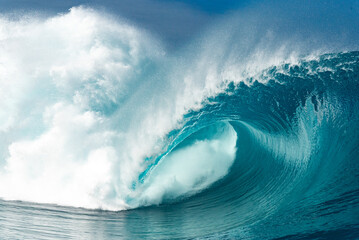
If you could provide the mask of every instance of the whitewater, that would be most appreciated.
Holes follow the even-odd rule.
[[[268,13],[279,7],[275,5],[262,10],[250,9],[225,17],[178,50],[169,50],[158,36],[114,15],[85,6],[72,7],[68,12],[52,15],[30,12],[18,17],[8,14],[0,14],[0,239],[106,239],[110,238],[143,239],[273,239],[277,238],[304,239],[332,237],[354,239],[359,237],[359,59],[358,34],[355,30],[359,22],[355,10],[344,20],[333,15],[330,22],[324,17],[315,22],[302,14],[307,10],[288,5],[286,13],[277,12],[277,18]],[[315,13],[333,12],[313,7]]]

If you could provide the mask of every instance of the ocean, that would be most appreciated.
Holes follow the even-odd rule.
[[[355,13],[326,23],[328,14],[317,20],[311,16],[303,17],[302,12],[280,14],[273,18],[270,11],[244,10],[221,18],[180,47],[168,49],[162,39],[149,31],[105,11],[87,6],[77,6],[59,14],[24,13],[0,14],[0,239],[359,239],[359,73],[358,20]]]

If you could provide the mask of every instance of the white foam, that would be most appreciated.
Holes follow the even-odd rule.
[[[80,7],[71,9],[69,13],[46,19],[29,16],[19,21],[12,21],[3,16],[0,21],[0,38],[2,42],[0,52],[0,130],[2,137],[1,147],[5,152],[2,158],[0,198],[59,204],[83,207],[123,209],[126,205],[122,199],[121,193],[117,192],[117,185],[125,185],[112,177],[127,171],[132,175],[131,168],[125,169],[119,163],[125,159],[119,139],[124,135],[110,126],[117,121],[108,115],[117,109],[125,100],[134,84],[140,81],[146,70],[146,63],[156,61],[164,55],[158,43],[146,34],[109,16],[98,13],[90,9]],[[137,160],[128,158],[128,162]],[[122,124],[119,118],[117,123]]]
[[[216,125],[216,132],[209,139],[197,140],[193,144],[180,149],[171,153],[158,165],[144,185],[140,190],[141,194],[136,199],[135,203],[141,205],[158,204],[165,200],[171,199],[175,199],[181,196],[190,196],[206,188],[216,181],[224,177],[228,172],[235,158],[236,152],[236,146],[237,134],[231,125],[226,123]]]

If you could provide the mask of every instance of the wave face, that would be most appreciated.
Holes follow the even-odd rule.
[[[321,48],[305,48],[277,38],[275,30],[266,32],[261,40],[253,36],[239,40],[235,37],[245,31],[223,32],[221,45],[210,37],[203,40],[203,47],[195,52],[191,46],[181,56],[166,53],[160,42],[148,34],[113,17],[85,8],[72,8],[69,13],[46,19],[30,16],[21,20],[12,20],[3,15],[0,21],[0,198],[0,224],[4,230],[18,224],[39,222],[37,229],[28,229],[46,238],[76,236],[86,237],[161,238],[237,238],[250,239],[338,237],[354,238],[359,236],[359,51],[339,51],[328,53]],[[5,236],[29,237],[17,229],[4,232]],[[136,209],[128,211],[112,212],[85,209],[119,210]],[[56,231],[60,217],[63,227],[60,232]],[[44,221],[48,224],[44,230],[41,226]],[[74,232],[74,221],[78,229]]]

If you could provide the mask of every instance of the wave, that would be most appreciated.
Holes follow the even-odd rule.
[[[259,222],[280,228],[282,233],[291,234],[317,228],[325,231],[335,225],[343,227],[359,223],[348,209],[358,209],[359,99],[359,52],[336,47],[336,53],[328,53],[329,47],[306,45],[312,39],[296,44],[286,38],[277,37],[276,28],[258,32],[245,38],[240,38],[247,30],[240,27],[244,17],[231,17],[231,31],[219,24],[223,32],[220,42],[211,31],[199,40],[201,48],[191,46],[179,53],[167,53],[162,44],[148,33],[112,16],[82,7],[77,7],[64,14],[48,18],[29,16],[17,21],[3,15],[0,19],[0,198],[7,200],[18,200],[78,207],[112,210],[122,210],[155,205],[161,208],[191,209],[192,223],[205,213],[208,217],[202,220],[202,228],[197,228],[196,234],[205,235],[237,228],[244,234],[247,227]],[[303,225],[301,230],[285,229],[278,219],[306,222],[321,213],[318,225]],[[212,219],[222,219],[220,224]]]

